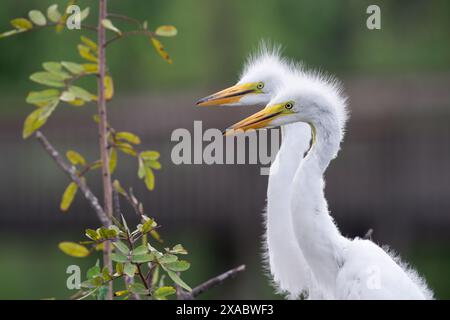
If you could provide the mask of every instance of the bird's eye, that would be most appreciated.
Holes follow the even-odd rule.
[[[264,83],[260,82],[257,84],[257,89],[263,89],[264,87]]]
[[[285,108],[288,110],[292,109],[293,107],[293,103],[291,102],[289,102],[285,104]]]

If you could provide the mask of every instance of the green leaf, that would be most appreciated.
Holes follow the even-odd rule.
[[[139,255],[146,254],[148,251],[148,249],[146,245],[141,245],[137,247],[133,250],[133,255]]]
[[[126,192],[120,184],[121,183],[117,180],[114,180],[113,185],[114,189],[119,193],[123,195],[126,195]]]
[[[121,31],[117,28],[114,25],[111,21],[112,20],[107,19],[103,19],[101,22],[102,24],[105,28],[110,30],[120,35],[122,35]]]
[[[90,253],[88,249],[86,247],[76,243],[72,242],[60,242],[58,246],[60,250],[67,254],[68,255],[75,257],[85,257],[89,255]]]
[[[91,49],[91,50],[96,51],[97,51],[98,48],[96,43],[92,40],[85,36],[81,36],[81,41]]]
[[[74,165],[79,165],[77,164],[83,165],[87,164],[85,159],[82,155],[77,152],[73,150],[70,150],[66,152],[66,156],[69,161]]]
[[[124,273],[130,277],[134,277],[135,272],[136,274],[137,269],[136,265],[132,264],[128,262],[124,266]]]
[[[89,61],[94,62],[98,62],[98,58],[93,54],[88,46],[82,45],[80,44],[77,46],[78,50],[78,51],[81,57]]]
[[[87,7],[81,11],[80,14],[80,21],[82,21],[86,19],[88,17],[90,12],[90,8],[88,7]]]
[[[128,258],[124,255],[120,253],[111,253],[111,258],[114,262],[121,263],[126,263],[128,260]]]
[[[58,9],[58,5],[56,4],[52,4],[54,5],[49,6],[47,10],[47,16],[50,21],[56,23],[61,19],[61,14]]]
[[[83,100],[87,102],[91,101],[93,96],[93,95],[86,90],[80,87],[76,86],[70,86],[68,91],[75,95],[75,97]]]
[[[44,63],[43,64],[43,68],[47,71],[56,75],[60,77],[61,79],[66,80],[72,77],[66,72],[62,70],[62,66],[61,63],[57,62],[46,62]]]
[[[116,240],[118,241],[113,242],[113,245],[122,253],[126,255],[128,255],[130,251],[128,247],[125,243],[120,240]]]
[[[122,152],[126,154],[133,155],[131,156],[136,156],[137,153],[136,152],[131,144],[119,142],[120,143],[116,143],[116,147]]]
[[[87,276],[87,279],[93,279],[98,276],[99,276],[101,271],[100,267],[97,262],[97,264],[96,265],[88,269],[86,276]]]
[[[142,254],[138,255],[132,255],[132,257],[131,261],[134,263],[146,263],[154,260],[155,258],[156,257],[152,254]]]
[[[99,287],[97,296],[97,300],[106,300],[109,288],[105,285],[101,285],[103,286]]]
[[[63,87],[65,86],[63,81],[65,80],[64,78],[59,75],[53,73],[47,72],[36,72],[30,76],[30,80],[31,80],[40,84],[53,87]]]
[[[158,288],[154,293],[153,295],[156,299],[161,300],[165,300],[167,296],[168,296],[172,295],[176,293],[176,289],[171,286],[165,286]]]
[[[167,253],[165,253],[162,257],[158,259],[161,264],[165,264],[174,262],[178,260],[178,257],[175,255]]]
[[[76,183],[73,182],[68,185],[63,194],[60,206],[61,211],[65,212],[66,211],[68,210],[73,201],[76,194],[78,190],[78,187]]]
[[[23,18],[17,18],[10,21],[10,22],[13,27],[19,30],[28,30],[33,28],[33,24],[27,19]]]
[[[170,25],[162,25],[164,26],[160,26],[156,29],[155,34],[158,36],[172,37],[177,35],[177,30],[174,26]]]
[[[59,90],[55,89],[49,89],[45,90],[36,92],[30,92],[27,97],[26,100],[27,103],[36,105],[41,106],[48,104],[52,102],[54,103],[58,98],[60,93]]]
[[[36,109],[36,110],[29,114],[27,118],[25,119],[23,131],[22,135],[24,139],[28,138],[31,135],[37,130],[45,124],[48,118],[54,110],[58,104],[57,102],[48,105],[44,107]]]
[[[145,178],[144,180],[147,187],[150,191],[154,189],[155,183],[155,178],[153,172],[150,168],[146,167],[145,168]]]
[[[41,11],[37,10],[31,10],[28,15],[29,15],[30,20],[35,24],[39,26],[43,26],[47,23],[46,19],[44,15]]]
[[[104,266],[102,270],[102,276],[105,281],[108,281],[112,279],[111,276],[108,266]]]
[[[157,226],[157,224],[154,220],[149,218],[148,220],[143,223],[140,229],[141,233],[145,234],[146,233],[153,229],[153,228]]]
[[[141,158],[138,158],[138,173],[137,173],[139,178],[142,179],[145,177],[145,168],[144,163]]]
[[[123,273],[124,268],[124,264],[122,263],[116,263],[115,270],[117,274],[118,275],[122,275]]]
[[[155,287],[157,285],[159,278],[159,273],[160,269],[158,265],[157,264],[153,271],[152,276],[152,287]]]
[[[110,174],[113,174],[116,168],[117,164],[117,151],[115,148],[111,148],[109,156],[109,166]]]
[[[188,270],[190,267],[190,263],[184,260],[180,260],[178,261],[177,261],[165,264],[165,266],[166,268],[176,272],[180,272]]]
[[[136,135],[130,132],[118,132],[115,137],[118,139],[123,140],[124,140],[133,144],[140,144],[141,142],[140,138]]]
[[[153,37],[150,38],[152,44],[157,52],[164,60],[170,64],[174,63],[173,62],[170,57],[168,53],[166,52],[164,47],[162,43],[157,39]]]
[[[175,245],[171,250],[169,250],[170,253],[177,254],[188,254],[188,253],[181,244],[179,244]]]
[[[178,276],[175,272],[170,270],[166,270],[167,273],[172,280],[181,287],[189,292],[193,290]]]
[[[68,91],[64,91],[59,98],[61,101],[68,102],[73,102],[77,100],[74,94]],[[83,103],[85,102],[83,101],[82,101]]]
[[[140,153],[140,157],[144,159],[145,160],[158,160],[160,156],[160,153],[156,151],[144,151]]]
[[[84,66],[76,63],[64,61],[60,63],[63,66],[72,73],[78,75],[84,72]]]
[[[149,293],[149,292],[145,287],[143,284],[139,283],[133,283],[129,285],[129,289],[132,293],[140,295],[148,295]]]
[[[89,238],[95,241],[96,241],[100,238],[97,232],[95,231],[97,230],[90,229],[86,229],[85,231],[85,235]]]
[[[160,170],[161,168],[161,163],[159,161],[153,160],[149,160],[145,162],[147,166],[151,168],[152,169],[156,170]]]

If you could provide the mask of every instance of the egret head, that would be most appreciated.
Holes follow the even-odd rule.
[[[278,89],[274,96],[264,109],[233,125],[227,133],[232,133],[237,130],[243,130],[269,128],[283,125],[295,122],[304,122],[314,126],[324,126],[328,128],[333,127],[342,138],[347,117],[346,108],[346,99],[342,96],[340,87],[337,81],[330,77],[315,73],[309,73],[303,70],[297,70],[298,74],[294,77],[290,77],[288,82]]]
[[[246,64],[238,82],[234,85],[228,88],[201,99],[196,104],[199,106],[251,106],[249,105],[264,106],[269,102],[277,89],[283,81],[289,74],[289,68],[286,61],[281,58],[279,48],[274,48],[263,44],[260,48],[258,54],[251,56]]]

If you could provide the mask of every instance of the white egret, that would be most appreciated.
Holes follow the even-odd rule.
[[[284,85],[264,109],[232,126],[228,133],[238,130],[243,130],[274,127],[299,122],[307,123],[310,127],[313,138],[313,145],[296,171],[295,176],[290,188],[284,188],[280,193],[290,194],[291,221],[298,244],[319,285],[325,292],[324,297],[335,299],[433,299],[432,293],[416,272],[371,241],[357,238],[351,239],[344,237],[339,231],[328,211],[328,206],[324,194],[324,184],[323,175],[331,160],[335,158],[339,150],[347,118],[346,107],[346,100],[342,95],[340,87],[334,79],[314,73],[309,73],[297,68],[295,71],[302,76],[290,79],[291,83]],[[289,130],[286,135],[295,134]],[[304,139],[297,136],[292,139]],[[287,201],[285,194],[282,201]],[[280,162],[281,167],[285,163]]]
[[[321,291],[318,287],[310,268],[306,262],[295,238],[292,226],[287,189],[288,191],[296,170],[305,153],[309,146],[311,136],[309,127],[301,122],[282,127],[282,145],[271,168],[268,184],[267,196],[265,250],[265,255],[275,286],[280,293],[287,293],[290,299],[298,298],[300,294],[310,298],[323,298]],[[201,106],[247,106],[252,105],[265,106],[273,96],[277,88],[292,77],[301,76],[297,74],[292,74],[292,68],[290,62],[280,57],[279,49],[270,48],[263,44],[257,55],[250,57],[237,84],[229,88],[199,100],[197,104]],[[286,132],[292,132],[289,136]]]

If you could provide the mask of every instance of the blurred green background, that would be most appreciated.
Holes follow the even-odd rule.
[[[450,265],[450,201],[448,195],[450,184],[449,94],[450,76],[450,1],[319,1],[269,0],[247,1],[175,0],[169,1],[109,0],[109,11],[148,21],[150,30],[162,24],[174,24],[180,33],[174,38],[161,39],[175,63],[168,65],[157,55],[146,37],[130,37],[114,43],[106,52],[109,68],[115,80],[116,98],[110,105],[111,122],[120,129],[135,131],[143,138],[145,147],[161,150],[163,171],[157,175],[157,190],[149,194],[135,176],[136,164],[125,157],[116,175],[134,187],[153,217],[163,224],[162,234],[169,244],[183,243],[190,252],[191,269],[186,275],[187,282],[194,285],[241,263],[248,265],[246,273],[207,294],[202,298],[276,298],[261,265],[263,222],[261,212],[265,204],[266,177],[260,177],[256,166],[175,166],[170,162],[171,132],[178,127],[192,129],[194,120],[204,120],[204,127],[224,128],[253,110],[198,110],[193,106],[196,99],[231,84],[236,80],[245,58],[263,38],[283,45],[285,55],[303,61],[309,66],[325,70],[343,79],[350,101],[352,116],[343,149],[327,175],[327,194],[331,209],[342,231],[349,236],[361,236],[370,228],[375,228],[374,241],[389,245],[423,274],[438,298],[450,298],[450,281],[447,275]],[[26,93],[39,87],[27,79],[44,61],[79,60],[76,48],[80,35],[89,31],[65,31],[60,35],[50,29],[31,32],[0,40],[0,172],[2,179],[0,186],[0,299],[66,298],[72,294],[65,288],[66,266],[78,263],[84,271],[96,259],[78,260],[64,256],[55,246],[60,240],[81,240],[83,228],[97,226],[94,215],[79,196],[68,214],[58,212],[60,196],[68,180],[34,141],[23,141],[20,136],[23,119],[33,109],[23,101]],[[95,127],[90,119],[95,108],[76,109],[62,106],[43,130],[62,152],[72,147],[94,160],[97,156]],[[50,4],[58,3],[61,9],[67,1],[29,0],[3,0],[0,12],[0,31],[10,30],[9,20],[26,15],[30,9],[45,10]],[[366,7],[377,3],[381,8],[382,29],[371,31],[366,28]],[[80,7],[91,6],[90,24],[95,24],[97,1],[79,0]],[[92,176],[92,183],[96,192],[100,192],[97,176]],[[130,26],[117,21],[118,28],[125,30]]]

